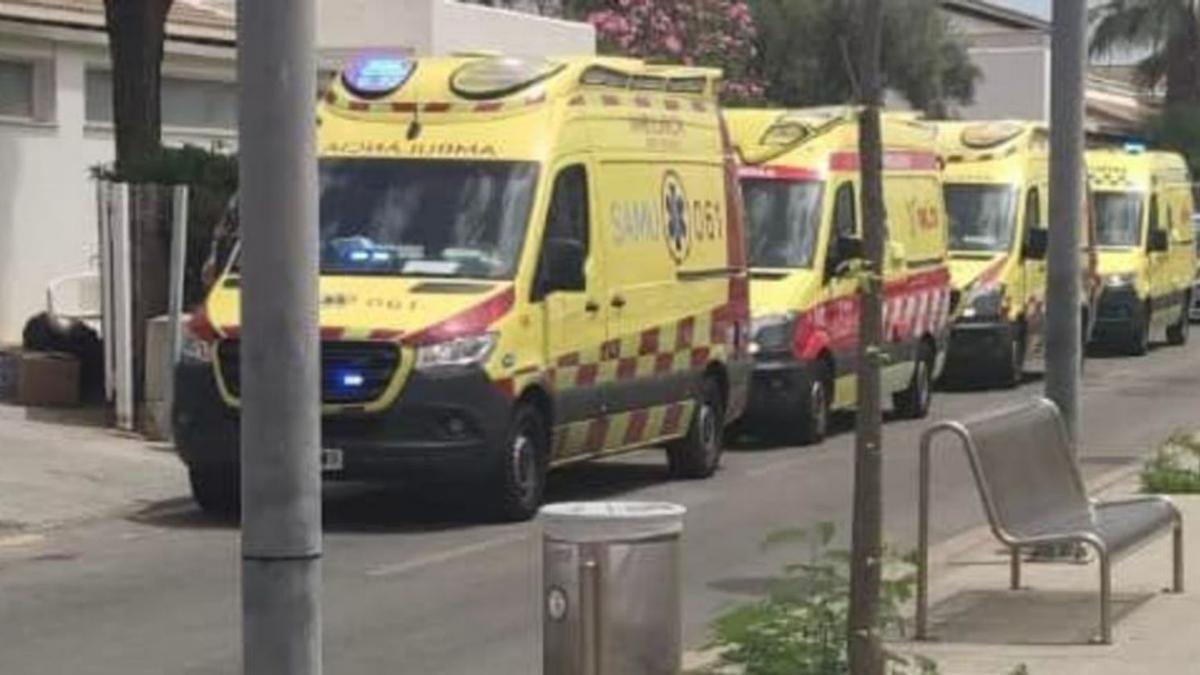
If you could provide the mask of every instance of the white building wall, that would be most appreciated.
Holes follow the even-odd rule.
[[[49,74],[44,81],[50,88],[38,97],[49,107],[48,118],[37,121],[0,119],[0,344],[18,343],[26,320],[46,307],[45,291],[50,281],[58,277],[98,270],[98,233],[95,185],[88,174],[91,167],[112,161],[114,153],[111,126],[87,123],[85,111],[85,76],[88,68],[107,68],[107,57],[101,36],[75,35],[73,40],[61,39],[77,31],[53,31],[40,38],[19,38],[0,32],[0,58],[33,59]],[[233,80],[233,60],[218,60],[180,53],[169,55],[163,71],[188,76]],[[168,130],[163,133],[165,142],[205,145],[232,140],[232,133]]]
[[[536,16],[509,10],[496,9],[450,1],[436,1],[434,7],[432,50],[434,54],[448,54],[461,51],[486,50],[521,56],[594,54],[596,41],[594,28],[589,24]]]
[[[96,268],[96,220],[92,185],[86,169],[111,155],[106,143],[85,140],[83,85],[85,53],[77,49],[45,43],[38,47],[47,57],[55,85],[54,118],[43,122],[0,122],[0,342],[17,342],[25,321],[45,306],[45,288],[51,279]]]
[[[970,50],[971,58],[982,73],[976,87],[975,103],[960,110],[965,119],[994,119],[1015,118],[1048,121],[1050,109],[1050,49],[1038,46],[1016,46],[1012,47],[978,47]]]

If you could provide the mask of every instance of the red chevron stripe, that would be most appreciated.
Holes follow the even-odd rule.
[[[649,411],[645,409],[640,409],[631,413],[629,423],[624,438],[623,445],[631,445],[639,442],[644,439],[649,416]]]
[[[676,403],[671,405],[667,410],[663,420],[662,433],[663,436],[669,436],[677,434],[679,430],[683,411],[683,404]]]

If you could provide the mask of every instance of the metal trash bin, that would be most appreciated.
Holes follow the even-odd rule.
[[[682,604],[680,540],[686,508],[671,503],[611,502],[558,503],[543,508],[543,675],[679,675],[682,655]]]

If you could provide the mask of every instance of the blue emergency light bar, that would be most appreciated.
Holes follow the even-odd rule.
[[[378,98],[398,90],[409,80],[417,64],[403,56],[382,54],[367,54],[356,59],[343,73],[343,83],[352,93],[365,98]]]

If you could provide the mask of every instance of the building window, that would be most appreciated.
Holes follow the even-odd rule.
[[[35,93],[35,67],[32,63],[4,60],[0,60],[0,116],[32,119],[36,118]]]
[[[194,129],[233,130],[237,129],[237,87],[235,83],[211,80],[191,79],[166,76],[162,78],[161,93],[162,122],[164,127]],[[89,123],[111,123],[113,114],[113,89],[111,71],[89,70],[86,77],[86,118]]]

